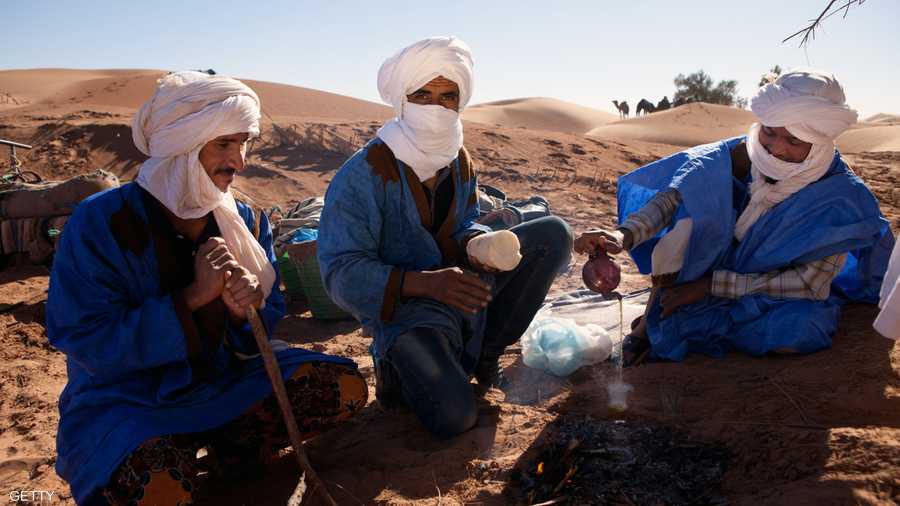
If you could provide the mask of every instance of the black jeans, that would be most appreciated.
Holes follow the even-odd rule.
[[[458,336],[447,336],[439,330],[419,327],[411,330],[399,336],[388,351],[382,367],[390,369],[381,373],[380,381],[390,374],[397,383],[402,398],[431,432],[442,438],[449,438],[467,430],[475,424],[477,416],[476,401],[469,379],[460,362],[459,352],[454,351],[458,346],[451,346],[451,339]],[[487,309],[487,318],[481,360],[497,360],[508,346],[520,338],[541,306],[557,274],[568,264],[572,250],[573,236],[567,224],[558,217],[546,217],[521,224],[511,229],[518,237],[523,258],[514,270],[496,275],[494,297]]]

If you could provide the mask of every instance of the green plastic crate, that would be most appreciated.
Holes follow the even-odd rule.
[[[304,299],[304,291],[296,268],[290,259],[288,253],[284,253],[278,260],[279,271],[287,293],[290,299],[295,301]]]
[[[288,246],[287,250],[291,262],[295,268],[296,273],[313,316],[318,319],[331,320],[352,318],[352,316],[334,303],[328,295],[323,285],[316,253],[316,241],[307,241],[305,242]]]

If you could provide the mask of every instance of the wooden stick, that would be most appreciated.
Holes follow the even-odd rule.
[[[320,490],[323,498],[332,506],[338,506],[312,467],[307,458],[296,421],[289,401],[279,365],[275,357],[268,340],[267,333],[254,306],[249,306],[246,311],[247,319],[250,324],[268,375],[273,387],[273,391],[281,411],[297,461],[311,484],[314,491]]]

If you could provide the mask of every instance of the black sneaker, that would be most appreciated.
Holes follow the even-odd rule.
[[[375,361],[376,391],[376,398],[379,404],[386,410],[392,410],[402,407],[404,403],[400,386],[399,381],[393,368],[385,359]]]
[[[508,380],[502,373],[499,366],[499,357],[495,358],[483,358],[475,370],[475,378],[478,384],[477,391],[480,395],[484,395],[492,386],[502,390],[508,385]]]

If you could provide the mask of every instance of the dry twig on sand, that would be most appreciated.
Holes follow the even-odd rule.
[[[793,405],[797,410],[804,424],[809,425],[813,425],[807,417],[804,411],[798,403],[787,392],[778,382],[768,377],[769,382],[778,388],[781,392]]]
[[[442,494],[440,489],[437,483],[435,474],[432,468],[432,474],[433,482],[438,494],[438,500],[437,505],[440,506],[442,505]]]

